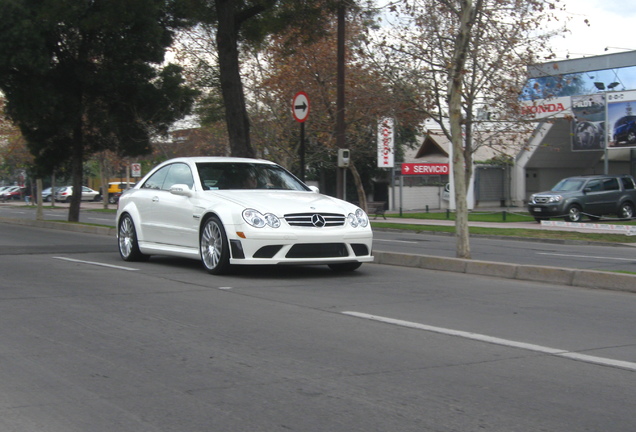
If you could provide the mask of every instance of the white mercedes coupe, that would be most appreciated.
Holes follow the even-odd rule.
[[[350,203],[320,194],[315,188],[309,187],[279,165],[265,160],[221,157],[190,157],[169,160],[157,166],[132,188],[124,192],[119,201],[117,215],[117,236],[120,255],[126,261],[144,261],[151,255],[167,255],[199,259],[210,274],[224,274],[234,265],[300,264],[305,265],[324,264],[337,271],[353,271],[363,263],[372,261],[372,232],[367,214],[361,209]]]

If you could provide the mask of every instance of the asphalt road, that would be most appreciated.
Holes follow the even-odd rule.
[[[556,242],[473,236],[470,239],[472,259],[495,262],[606,271],[622,271],[636,273],[636,245],[632,244],[584,244],[576,242]],[[456,239],[451,235],[374,230],[374,250],[400,253],[446,257],[456,257]],[[80,213],[81,222],[115,227],[115,217],[114,213],[104,213],[93,211],[102,207],[101,203],[83,203],[84,210]],[[35,209],[22,206],[0,205],[0,218],[26,218],[35,219]],[[57,204],[58,208],[54,209],[45,206],[44,220],[67,221],[68,212],[64,204]],[[505,224],[506,229],[514,227],[540,229],[539,225],[534,222]],[[432,223],[443,223],[446,221],[432,221]]]
[[[0,224],[0,431],[95,432],[322,431],[533,431],[628,431],[636,428],[633,406],[636,395],[635,295],[401,267],[366,264],[352,274],[338,275],[323,267],[249,268],[225,277],[208,276],[197,261],[161,258],[134,264],[121,262],[112,237]]]
[[[604,271],[622,271],[636,273],[636,246],[624,244],[600,244],[573,242],[561,242],[539,241],[492,237],[471,236],[470,241],[472,259],[494,262],[595,270]],[[456,237],[448,235],[374,230],[374,250],[444,257],[456,257]]]

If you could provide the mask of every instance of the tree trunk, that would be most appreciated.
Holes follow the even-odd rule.
[[[42,189],[43,183],[41,178],[36,178],[36,188],[35,193],[33,197],[37,204],[36,216],[36,220],[40,221],[43,220],[43,206]],[[52,192],[53,194],[53,189]]]
[[[353,176],[354,182],[356,186],[357,194],[358,195],[359,207],[365,210],[368,214],[368,208],[365,189],[361,179],[361,177],[357,169],[352,162],[349,167]]]
[[[225,114],[232,156],[241,157],[254,157],[255,154],[250,141],[250,129],[240,72],[238,42],[238,24],[235,0],[215,0],[218,17],[218,25],[216,38],[219,61],[220,79],[223,100],[226,112]]]
[[[72,145],[72,152],[71,169],[73,192],[69,208],[68,219],[69,222],[79,222],[82,189],[83,173],[83,144],[84,146],[82,130],[80,126],[75,129]]]
[[[105,153],[102,153],[99,163],[100,175],[100,181],[101,187],[100,187],[103,209],[108,209],[109,199],[109,191],[108,193],[109,186],[109,182],[111,175],[109,167],[107,166]]]
[[[449,86],[448,90],[451,137],[453,152],[453,164],[454,188],[456,208],[456,219],[455,224],[457,241],[456,246],[456,257],[461,258],[471,258],[469,238],[467,194],[468,186],[470,179],[466,177],[466,160],[464,154],[464,141],[462,127],[462,114],[461,109],[463,72],[466,60],[470,37],[471,27],[474,17],[474,8],[471,0],[465,0],[461,2],[460,17],[460,28],[456,39],[452,65],[449,74]]]

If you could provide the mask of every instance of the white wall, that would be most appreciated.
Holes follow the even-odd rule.
[[[424,210],[428,207],[429,210],[438,210],[448,208],[448,202],[442,198],[443,186],[411,186],[413,187],[403,186],[401,195],[399,186],[395,188],[395,196],[389,188],[389,209],[392,211],[399,211],[401,206],[403,211]],[[395,198],[395,203],[393,203],[393,195]],[[400,195],[402,198],[402,203],[400,203]]]

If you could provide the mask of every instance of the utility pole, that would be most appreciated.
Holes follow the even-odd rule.
[[[337,28],[337,105],[336,128],[336,144],[339,150],[346,148],[345,129],[345,11],[345,0],[341,0],[338,7],[337,16],[338,21]],[[337,167],[336,190],[336,198],[344,199],[344,183],[343,179],[346,172],[346,168]]]

